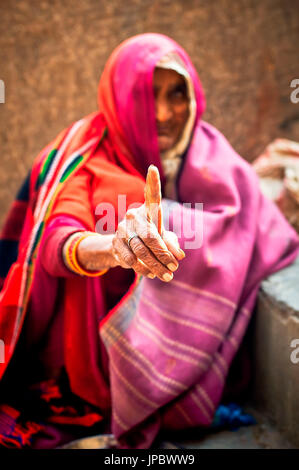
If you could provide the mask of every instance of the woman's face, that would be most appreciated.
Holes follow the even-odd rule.
[[[156,120],[158,137],[159,151],[163,152],[170,149],[178,142],[183,130],[189,116],[189,103],[185,78],[173,70],[160,68],[157,67],[154,72],[154,86],[155,106]]]

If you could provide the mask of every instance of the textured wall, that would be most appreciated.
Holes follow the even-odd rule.
[[[277,135],[299,140],[299,106],[290,102],[290,83],[293,78],[299,78],[298,57],[299,31],[299,3],[293,0],[221,0],[217,1],[197,0],[86,0],[82,2],[51,0],[0,0],[0,77],[6,84],[6,103],[0,105],[0,133],[1,163],[0,184],[0,224],[18,186],[38,151],[62,129],[75,120],[96,109],[97,83],[104,64],[113,48],[122,40],[134,34],[153,31],[168,34],[184,46],[197,66],[207,96],[207,108],[205,119],[217,126],[245,158],[251,160]]]

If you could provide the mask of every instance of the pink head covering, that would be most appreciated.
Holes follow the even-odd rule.
[[[182,61],[187,72],[191,78],[194,87],[197,109],[195,120],[196,127],[205,108],[205,99],[201,84],[196,71],[188,55],[175,41],[163,35],[155,33],[147,33],[132,37],[119,45],[115,50],[107,62],[100,81],[98,94],[100,110],[104,113],[110,130],[116,143],[126,153],[131,154],[144,173],[152,162],[158,167],[163,181],[163,171],[161,166],[156,129],[155,110],[153,87],[153,71],[162,57],[174,52]]]

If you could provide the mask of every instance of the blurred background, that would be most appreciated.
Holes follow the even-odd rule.
[[[186,49],[198,70],[207,98],[207,109],[203,118],[221,130],[238,152],[250,162],[257,157],[268,143],[277,136],[299,141],[299,104],[291,103],[290,96],[293,89],[289,87],[292,80],[299,77],[299,4],[297,0],[213,0],[86,0],[82,2],[69,0],[0,0],[0,77],[5,83],[5,103],[0,105],[0,138],[1,160],[0,185],[0,225],[15,194],[38,152],[64,128],[83,116],[97,109],[97,85],[105,63],[113,49],[123,40],[138,33],[157,32],[169,35]]]

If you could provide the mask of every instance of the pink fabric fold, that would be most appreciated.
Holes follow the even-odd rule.
[[[112,429],[123,448],[148,447],[153,441],[159,429],[183,429],[189,427],[210,425],[222,395],[229,368],[248,326],[261,280],[292,262],[298,254],[299,248],[298,236],[274,204],[263,196],[259,190],[256,173],[232,148],[220,132],[207,123],[201,122],[196,128],[178,185],[180,200],[188,205],[164,200],[163,207],[170,230],[183,229],[178,235],[180,243],[186,254],[172,282],[166,284],[158,280],[136,279],[134,287],[117,307],[101,323],[100,331],[109,355],[110,381],[112,401]],[[187,218],[194,229],[192,236],[184,234],[183,223]],[[202,243],[195,245],[196,237],[202,229]],[[197,202],[203,203],[203,211],[196,207]]]

